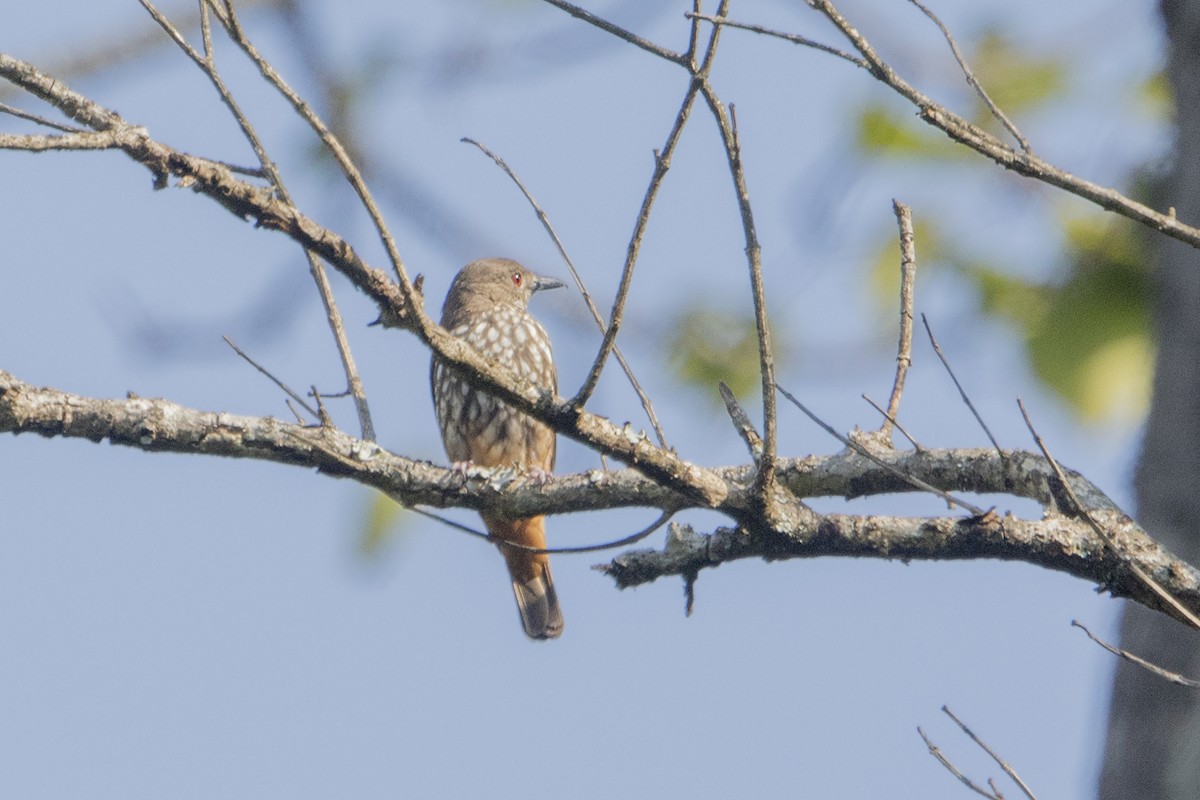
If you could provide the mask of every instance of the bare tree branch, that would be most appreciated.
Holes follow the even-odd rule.
[[[290,205],[294,204],[274,161],[267,152],[254,127],[226,85],[217,67],[212,46],[209,5],[201,1],[201,28],[204,45],[204,55],[199,54],[185,39],[182,32],[176,27],[148,0],[139,0],[156,22],[209,79],[255,153],[263,173],[275,188],[281,200]],[[304,253],[341,361],[349,392],[353,399],[358,415],[362,438],[374,441],[375,434],[364,386],[348,342],[343,321],[321,260],[311,250],[305,249]]]
[[[1068,191],[1105,209],[1127,217],[1195,247],[1200,248],[1200,229],[1180,222],[1171,214],[1160,213],[1127,197],[1118,191],[1077,177],[1029,153],[1015,150],[955,113],[937,104],[906,81],[878,55],[868,40],[847,20],[830,0],[807,0],[808,4],[826,16],[864,58],[867,71],[917,107],[921,119],[946,133],[951,138],[963,144],[1007,169]]]

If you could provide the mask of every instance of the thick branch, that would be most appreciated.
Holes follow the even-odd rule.
[[[695,577],[700,571],[730,561],[753,557],[774,560],[831,556],[919,560],[997,559],[1024,562],[1066,573],[1093,582],[1116,597],[1129,599],[1168,614],[1172,611],[1129,569],[1132,564],[1150,574],[1188,609],[1200,609],[1200,571],[1173,556],[1145,534],[1132,519],[1118,511],[1095,514],[1122,544],[1121,553],[1115,553],[1085,522],[1056,514],[1037,521],[991,515],[968,518],[911,518],[876,516],[824,515],[817,530],[784,537],[777,532],[720,527],[711,534],[698,534],[687,526],[673,524],[664,550],[638,550],[623,554],[597,568],[612,577],[620,588],[638,586],[665,576]]]
[[[1091,484],[1075,473],[1066,473],[1080,502],[1112,534],[1112,548],[1083,521],[1054,511],[1068,507],[1050,465],[1034,453],[976,450],[881,454],[890,465],[943,488],[1033,498],[1049,510],[1044,519],[1027,520],[994,515],[913,519],[841,515],[767,520],[752,504],[753,464],[704,470],[729,489],[715,506],[744,525],[703,536],[676,525],[664,551],[643,550],[623,554],[603,568],[622,586],[638,585],[666,575],[689,575],[723,562],[752,556],[770,559],[835,556],[941,560],[988,558],[1023,561],[1091,580],[1116,595],[1161,609],[1161,601],[1132,575],[1130,564],[1144,570],[1190,609],[1200,609],[1200,574],[1159,546]],[[669,511],[709,505],[700,498],[658,484],[632,469],[558,476],[541,484],[516,471],[470,469],[464,474],[381,450],[378,446],[330,428],[286,424],[278,420],[191,409],[166,400],[135,397],[108,401],[31,386],[0,370],[0,431],[103,441],[144,450],[260,459],[310,468],[377,488],[402,504],[468,508],[518,516],[647,506]],[[846,453],[781,462],[778,484],[800,499],[821,496],[857,497],[913,490],[910,483],[861,456]]]

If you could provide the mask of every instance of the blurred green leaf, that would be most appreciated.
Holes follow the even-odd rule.
[[[379,492],[373,492],[366,507],[362,525],[359,532],[358,547],[359,554],[368,559],[377,557],[384,547],[396,534],[399,527],[397,520],[402,517],[403,508],[385,495]]]
[[[1011,324],[1025,340],[1027,352],[1036,375],[1088,421],[1112,418],[1134,423],[1147,411],[1154,360],[1150,333],[1149,274],[1142,248],[1142,232],[1131,222],[1119,218],[1090,216],[1065,222],[1069,266],[1063,283],[1043,284],[1027,281],[992,266],[976,263],[959,266],[960,271],[976,284],[981,312]]]
[[[968,61],[979,82],[998,106],[1008,115],[1033,108],[1061,95],[1067,87],[1067,67],[1060,58],[1051,56],[1035,57],[1019,51],[1004,35],[992,30],[984,35]],[[980,116],[990,116],[980,100]]]
[[[681,312],[672,326],[673,333],[668,346],[670,365],[679,379],[698,388],[715,403],[721,403],[716,388],[718,381],[724,381],[736,395],[745,395],[754,391],[759,384],[759,359],[755,321],[752,314],[741,315],[709,305],[695,304]],[[772,337],[776,361],[784,359],[782,338]]]
[[[1136,90],[1137,106],[1152,118],[1166,120],[1172,114],[1174,107],[1174,101],[1170,85],[1164,70],[1158,70],[1139,85]]]
[[[948,139],[922,123],[912,114],[899,114],[883,104],[869,103],[860,110],[855,125],[857,145],[865,153],[871,155],[908,158],[931,157],[943,158],[959,155],[960,149]]]
[[[1041,322],[1028,331],[1028,345],[1034,368],[1041,379],[1076,407],[1087,420],[1116,416],[1133,421],[1144,415],[1150,394],[1153,359],[1150,331],[1150,282],[1142,232],[1125,219],[1091,216],[1067,221],[1066,228],[1071,263],[1066,281],[1048,291],[1050,302]]]

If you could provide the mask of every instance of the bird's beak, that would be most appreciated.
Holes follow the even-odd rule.
[[[561,288],[567,285],[562,280],[541,276],[536,276],[533,282],[531,292],[536,292],[548,289]]]

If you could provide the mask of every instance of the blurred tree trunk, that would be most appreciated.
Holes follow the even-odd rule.
[[[1137,516],[1145,528],[1175,553],[1193,564],[1200,564],[1200,252],[1165,237],[1158,237],[1155,317],[1158,351],[1154,395],[1136,478]],[[1117,667],[1112,696],[1106,752],[1100,787],[1102,800],[1137,798],[1141,800],[1195,800],[1200,797],[1200,692],[1177,687],[1123,661]],[[1166,182],[1163,204],[1176,206],[1178,218],[1192,224],[1200,223],[1200,0],[1162,0],[1161,6],[1168,42],[1168,78],[1175,100],[1177,131],[1173,165]],[[1160,665],[1192,677],[1200,677],[1200,635],[1159,614],[1126,603],[1121,632],[1121,646]]]

